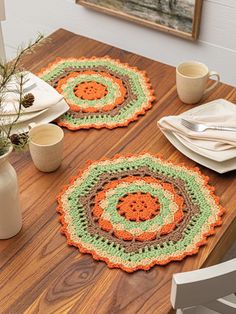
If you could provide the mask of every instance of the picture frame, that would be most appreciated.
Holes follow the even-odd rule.
[[[147,13],[145,18],[145,12],[140,12],[140,16],[136,13],[133,14],[129,12],[134,12],[129,7],[133,6],[135,12],[135,2],[137,2],[137,13],[141,9],[146,10],[142,0],[124,1],[126,0],[76,0],[77,3],[86,7],[134,22],[149,27],[191,40],[195,40],[198,38],[202,7],[202,0],[151,0],[147,3],[151,4],[146,7]]]

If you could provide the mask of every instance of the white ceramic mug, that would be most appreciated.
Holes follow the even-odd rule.
[[[54,171],[59,168],[61,164],[63,155],[63,145],[64,133],[62,129],[58,126],[53,124],[44,124],[38,125],[34,124],[30,124],[29,139],[29,147],[31,156],[35,166],[39,170],[43,172],[50,172]]]
[[[209,71],[208,67],[204,64],[196,61],[190,61],[179,64],[176,68],[176,81],[177,91],[178,95],[182,102],[189,104],[194,104],[200,101],[204,95],[213,89],[218,85],[220,81],[220,77],[218,73],[214,71]],[[211,86],[207,88],[208,79],[213,76],[216,76],[216,82],[211,85]]]

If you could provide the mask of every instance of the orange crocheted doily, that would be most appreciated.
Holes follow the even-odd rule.
[[[178,261],[189,255],[197,254],[199,247],[206,244],[207,237],[215,233],[215,227],[221,225],[224,210],[219,203],[219,198],[214,195],[214,188],[208,185],[209,178],[200,173],[199,169],[176,164],[163,160],[160,156],[147,153],[118,155],[111,159],[104,158],[100,160],[88,163],[62,192],[58,197],[59,204],[58,209],[61,215],[62,231],[67,237],[68,244],[78,247],[82,253],[90,253],[97,260],[105,261],[110,268],[116,267],[131,272],[141,269],[146,270],[155,265],[164,265],[172,261]]]
[[[132,121],[137,120],[139,116],[145,114],[146,111],[151,108],[155,99],[153,90],[145,72],[114,59],[106,56],[104,57],[81,58],[77,59],[73,58],[65,59],[58,58],[40,71],[38,74],[41,78],[56,88],[58,92],[62,94],[70,107],[69,111],[58,119],[57,123],[72,130],[95,128],[101,128],[105,127],[110,129],[121,126],[126,126]]]

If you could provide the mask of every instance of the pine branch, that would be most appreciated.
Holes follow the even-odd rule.
[[[3,123],[0,118],[0,156],[5,152],[11,143],[16,149],[18,145],[21,149],[27,142],[27,134],[11,134],[14,126],[16,125],[22,113],[22,107],[29,107],[33,104],[34,100],[34,96],[31,94],[24,95],[24,85],[27,81],[25,79],[26,74],[21,70],[21,64],[23,57],[34,52],[36,47],[40,46],[46,40],[41,40],[45,37],[41,34],[39,34],[34,42],[29,42],[25,48],[21,47],[19,49],[17,55],[15,59],[9,62],[0,62],[0,114],[4,111],[3,106],[5,98],[9,92],[9,84],[13,78],[15,79],[17,87],[16,86],[18,97],[17,106],[17,110],[15,118],[13,121],[11,120],[10,124],[6,126],[6,119]],[[19,80],[17,83],[16,78],[19,73]]]
[[[35,48],[40,44],[43,38],[43,34],[39,34],[35,41],[33,43],[31,42],[24,48],[21,47],[19,51],[18,52],[17,57],[13,60],[0,66],[3,72],[2,75],[2,80],[0,84],[0,92],[3,87],[6,87],[7,83],[9,82],[11,77],[16,73],[20,66],[20,63],[23,57],[27,54],[33,53]],[[0,73],[1,75],[1,71]]]
[[[17,122],[18,121],[21,114],[22,104],[23,94],[24,78],[24,74],[22,74],[20,75],[19,90],[19,99],[18,101],[19,105],[16,118],[13,121],[10,125],[9,129],[8,130],[7,137],[9,138],[13,127]]]

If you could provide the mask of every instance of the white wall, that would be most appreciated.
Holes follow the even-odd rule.
[[[191,59],[195,59],[207,63],[210,69],[218,71],[221,75],[222,81],[236,86],[236,0],[204,0],[200,36],[198,42],[192,42],[161,32],[113,17],[90,10],[75,4],[73,0],[5,0],[7,21],[3,23],[3,29],[8,58],[14,55],[15,49],[21,42],[25,42],[35,37],[35,33],[39,31],[48,34],[61,27],[69,30],[110,44],[148,57],[163,62],[174,65],[184,60]]]

